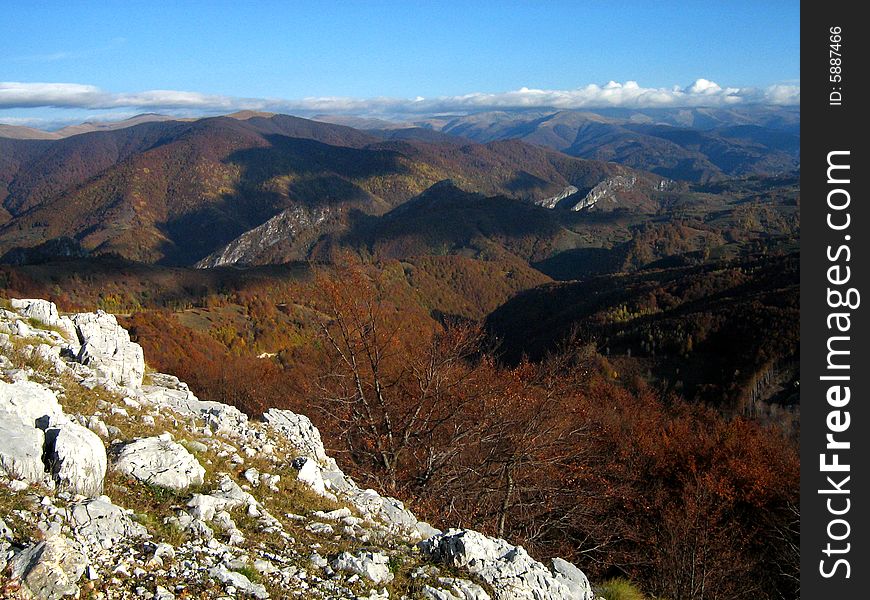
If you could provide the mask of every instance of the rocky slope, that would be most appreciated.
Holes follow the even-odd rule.
[[[536,599],[593,599],[593,592],[584,574],[567,562],[553,558],[549,567],[531,558],[521,547],[469,530],[440,531],[417,519],[400,501],[357,486],[325,452],[319,433],[306,416],[273,408],[256,423],[233,407],[198,399],[183,382],[170,375],[148,372],[141,349],[111,315],[101,312],[62,316],[52,303],[41,300],[11,300],[0,311],[0,596],[15,598],[230,598],[423,598],[431,600]]]
[[[326,220],[338,221],[342,208],[296,206],[285,210],[261,225],[249,230],[222,248],[196,263],[196,268],[210,268],[229,265],[248,266],[258,259],[262,263],[268,262],[277,249],[282,258],[304,259],[310,247],[321,233],[325,233],[332,229],[337,229],[338,225],[330,227]]]

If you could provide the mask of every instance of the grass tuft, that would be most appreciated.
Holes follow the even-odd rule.
[[[641,591],[641,590],[627,579],[622,577],[618,577],[606,581],[599,585],[597,591],[598,595],[607,600],[647,600],[647,598]]]

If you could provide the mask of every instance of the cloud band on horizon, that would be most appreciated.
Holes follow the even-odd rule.
[[[549,90],[524,88],[500,93],[470,93],[465,95],[407,99],[389,98],[308,97],[295,100],[275,98],[247,98],[172,90],[152,90],[129,93],[111,93],[91,85],[67,83],[0,82],[0,109],[39,108],[101,110],[114,109],[232,111],[242,110],[369,115],[409,115],[506,109],[533,108],[574,109],[610,108],[722,107],[751,104],[800,105],[800,84],[777,84],[762,88],[723,87],[707,79],[699,79],[687,87],[646,88],[633,81],[622,83],[612,81],[602,86],[595,84],[572,90]]]

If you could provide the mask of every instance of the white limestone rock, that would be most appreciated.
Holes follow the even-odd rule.
[[[571,591],[572,597],[577,598],[593,598],[594,596],[592,589],[587,577],[581,570],[571,563],[560,558],[553,558],[551,561],[551,568],[557,579],[561,580]]]
[[[175,600],[176,596],[163,586],[157,585],[155,591],[153,598],[155,600]]]
[[[45,540],[29,546],[16,555],[12,561],[12,579],[21,581],[32,597],[49,600],[58,600],[64,597],[75,596],[79,594],[78,582],[85,570],[87,563],[87,557],[81,550],[78,544],[62,535],[49,530]]]
[[[104,421],[97,416],[93,415],[86,419],[83,425],[103,439],[110,439],[109,430]]]
[[[62,409],[54,392],[48,388],[38,383],[25,380],[17,380],[9,383],[0,380],[0,410],[4,410],[13,415],[21,422],[31,427],[36,426],[37,420],[48,417],[47,421],[55,421],[64,419]]]
[[[122,446],[118,452],[113,464],[114,469],[148,484],[175,490],[184,490],[193,485],[202,485],[204,479],[205,471],[196,458],[181,445],[171,440],[167,434],[135,440]]]
[[[372,517],[385,525],[392,534],[406,537],[413,541],[417,541],[429,538],[442,532],[425,522],[418,521],[416,517],[412,512],[405,508],[402,502],[392,497],[383,496],[373,489],[359,490],[351,480],[350,482],[355,487],[343,493],[362,514]]]
[[[101,497],[72,505],[67,512],[72,527],[78,539],[85,543],[96,552],[110,549],[118,542],[130,539],[145,537],[148,533],[145,527],[133,521],[126,510],[112,503],[106,495]]]
[[[234,407],[215,402],[204,403],[203,415],[207,424],[214,433],[235,434],[239,434],[243,432],[247,429],[248,417],[238,409]]]
[[[337,571],[350,572],[366,578],[376,584],[389,583],[394,578],[389,568],[389,557],[382,552],[362,550],[354,554],[343,552],[330,562],[330,566]]]
[[[223,474],[216,490],[208,494],[195,493],[187,504],[190,514],[195,518],[206,522],[214,520],[216,514],[222,511],[229,511],[242,507],[254,506],[259,508],[259,503],[251,494],[241,489],[229,475]]]
[[[45,444],[47,463],[60,489],[64,489],[87,497],[95,497],[102,494],[107,465],[106,449],[101,440],[96,434],[80,424],[70,421],[66,421],[48,427],[45,432]]]
[[[437,587],[430,585],[425,585],[422,592],[423,597],[427,600],[491,600],[491,596],[479,585],[468,580],[456,578],[438,578],[437,583]]]
[[[434,560],[454,567],[463,568],[484,580],[494,590],[496,600],[592,600],[593,596],[587,581],[585,589],[576,573],[571,572],[560,562],[559,571],[551,570],[529,556],[522,547],[512,545],[504,540],[490,537],[474,531],[452,529],[422,542],[418,545],[423,553]]]
[[[165,568],[175,557],[175,549],[170,543],[161,542],[155,545],[154,553],[148,562],[148,566],[159,568]]]
[[[235,588],[243,594],[252,596],[260,600],[268,599],[269,595],[265,588],[262,584],[253,584],[244,574],[230,570],[221,563],[209,570],[209,575],[220,582]]]
[[[44,343],[38,345],[32,350],[31,355],[36,358],[50,365],[55,373],[63,373],[69,369],[66,362],[61,357],[63,348],[59,346]]]
[[[297,480],[319,495],[324,496],[327,494],[325,485],[320,468],[315,461],[308,457],[303,456],[296,459],[292,462],[293,467],[298,469]]]
[[[42,459],[44,444],[44,432],[31,425],[27,425],[20,420],[18,416],[0,408],[0,472],[14,480],[23,480],[29,483],[39,483],[44,479],[45,467]]]
[[[297,414],[287,410],[271,409],[264,413],[263,420],[284,439],[297,449],[300,456],[307,456],[321,463],[326,463],[330,460],[325,451],[319,431],[306,416]]]
[[[78,355],[78,361],[96,371],[97,375],[108,379],[120,385],[137,388],[141,386],[145,370],[144,357],[141,346],[131,341],[128,332],[118,324],[115,316],[101,311],[94,313],[81,313],[74,316],[73,320],[81,345]]]
[[[60,316],[55,304],[43,299],[10,299],[10,304],[19,314],[28,319],[34,319],[49,326],[59,329],[62,333],[63,337],[77,345],[77,337],[75,329],[69,317]]]

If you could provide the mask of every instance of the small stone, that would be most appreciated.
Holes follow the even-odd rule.
[[[163,586],[158,585],[156,588],[154,596],[153,595],[154,600],[175,600],[175,595]]]
[[[243,476],[250,484],[255,486],[260,483],[260,475],[259,471],[255,468],[252,467],[244,471]]]

